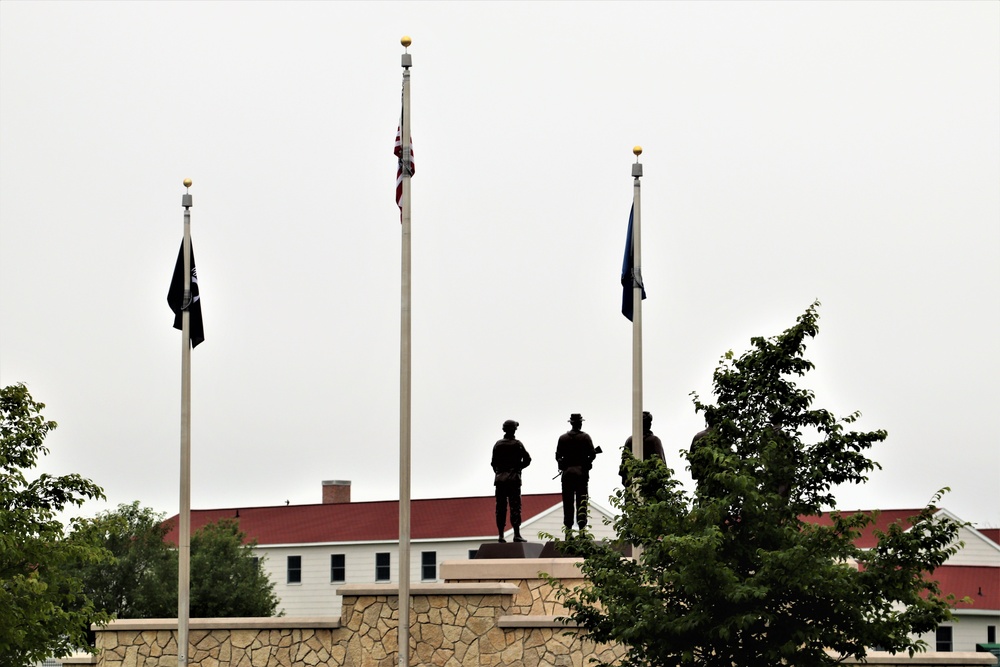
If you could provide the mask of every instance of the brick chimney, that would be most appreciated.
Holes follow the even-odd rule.
[[[326,480],[322,482],[322,504],[329,504],[350,503],[351,487],[351,482],[343,480]]]

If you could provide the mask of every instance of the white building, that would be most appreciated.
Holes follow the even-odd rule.
[[[938,581],[942,594],[955,596],[957,602],[953,610],[954,620],[939,626],[937,630],[920,636],[927,644],[929,652],[976,652],[978,644],[997,644],[997,629],[1000,624],[1000,542],[1000,530],[979,530],[967,525],[960,528],[958,538],[965,546],[931,575],[931,579]],[[891,524],[899,523],[908,530],[912,525],[912,518],[920,514],[920,509],[903,510],[856,510],[868,515],[875,514],[875,521],[860,535],[855,544],[863,549],[873,548],[877,543],[876,531],[886,532]],[[961,524],[966,523],[946,510],[939,508],[936,513]],[[829,525],[831,520],[827,514],[820,518],[808,518],[813,522]]]
[[[959,601],[953,611],[955,618],[953,622],[942,624],[936,631],[922,636],[932,651],[944,652],[959,651],[975,651],[978,644],[997,644],[997,629],[1000,624],[1000,544],[996,541],[1000,534],[1000,530],[980,531],[968,525],[960,529],[959,539],[964,543],[963,548],[944,565],[933,573],[932,577],[939,582],[943,593],[952,593]],[[942,508],[939,513],[961,523],[961,520]],[[961,601],[967,598],[972,602]]]
[[[275,586],[280,610],[287,616],[339,616],[341,604],[336,588],[347,583],[398,583],[398,501],[350,502],[350,481],[324,481],[322,504],[202,510],[191,511],[191,532],[224,518],[238,519],[240,529],[257,544],[255,549]],[[964,525],[958,534],[965,547],[932,574],[944,593],[956,596],[955,619],[922,637],[932,652],[976,651],[976,644],[996,644],[1000,612],[1000,530],[980,530]],[[411,500],[411,582],[439,582],[440,562],[471,559],[483,543],[496,543],[495,500],[491,495],[475,497]],[[547,542],[541,534],[559,535],[562,529],[562,501],[560,493],[522,495],[522,535],[532,542]],[[879,511],[873,524],[855,541],[860,548],[872,548],[877,542],[875,531],[886,531],[893,522],[909,526],[920,509]],[[591,530],[596,539],[613,539],[613,530],[602,521],[612,513],[590,502]],[[168,520],[173,526],[166,539],[176,544],[176,516]],[[806,519],[829,525],[828,515]],[[964,522],[942,508],[938,512],[960,523]],[[512,531],[508,528],[505,539],[512,541]]]
[[[255,551],[263,560],[263,567],[275,585],[275,593],[280,598],[279,609],[287,616],[340,616],[341,601],[335,590],[345,583],[399,582],[398,543],[398,501],[350,502],[350,481],[324,481],[322,504],[200,510],[191,510],[191,533],[206,525],[226,518],[238,520],[240,530],[257,543]],[[442,561],[471,559],[483,543],[496,543],[495,500],[493,496],[411,500],[410,582],[439,582],[439,565]],[[540,534],[560,535],[563,517],[561,493],[522,495],[522,535],[531,542],[547,542]],[[596,539],[612,538],[612,530],[602,522],[611,513],[590,502],[591,530]],[[176,517],[172,517],[167,540],[176,543]],[[512,542],[512,529],[508,528],[505,539]]]

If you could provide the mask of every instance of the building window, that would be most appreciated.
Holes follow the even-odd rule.
[[[996,625],[988,625],[987,628],[987,643],[993,644],[997,643],[996,634]]]
[[[381,553],[376,553],[376,560],[375,577],[376,581],[390,581],[390,555],[387,551]]]
[[[287,556],[287,583],[292,584],[296,584],[301,583],[302,568],[301,565],[301,556]]]
[[[478,551],[477,549],[470,549],[468,552],[468,558],[471,559],[475,559],[477,555]]]
[[[437,574],[436,551],[425,551],[421,553],[421,580],[437,580]]]
[[[345,554],[332,554],[330,564],[330,582],[344,582],[346,579],[345,574],[346,576]]]
[[[936,631],[936,652],[951,652],[953,649],[953,628],[950,626],[939,626]]]

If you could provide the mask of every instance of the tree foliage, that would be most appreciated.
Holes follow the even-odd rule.
[[[109,562],[85,565],[80,572],[86,590],[98,606],[119,618],[133,619],[176,617],[178,605],[178,553],[165,539],[169,526],[163,522],[163,515],[136,503],[122,504],[115,510],[81,522],[72,537],[82,543],[105,546],[115,557]],[[264,617],[274,615],[278,603],[273,584],[253,554],[253,543],[245,543],[245,536],[233,519],[204,526],[193,534],[191,542],[190,616],[195,618],[216,617]]]
[[[92,518],[81,520],[71,535],[71,539],[78,542],[106,548],[114,557],[103,562],[81,564],[79,572],[87,593],[97,606],[118,618],[128,619],[169,617],[177,614],[176,557],[164,539],[167,529],[163,523],[164,515],[143,507],[136,501],[131,504],[120,504],[116,510],[104,512]]]
[[[57,425],[43,417],[44,404],[35,401],[22,383],[0,388],[0,664],[16,667],[36,663],[50,657],[61,657],[86,646],[87,632],[91,623],[104,623],[109,618],[83,593],[82,584],[75,572],[78,563],[98,563],[108,555],[102,548],[75,543],[65,539],[63,523],[56,518],[66,508],[104,495],[100,487],[76,474],[57,476],[42,474],[30,481],[25,473],[37,465],[39,457],[48,453],[43,440]]]
[[[752,338],[750,350],[738,358],[727,352],[713,376],[714,404],[693,397],[696,410],[704,414],[707,426],[685,455],[697,485],[691,495],[662,460],[639,461],[624,453],[625,487],[615,493],[617,542],[570,541],[558,543],[562,551],[584,557],[582,569],[588,583],[570,590],[555,582],[571,617],[598,641],[622,643],[629,651],[621,665],[641,667],[676,665],[724,666],[793,664],[799,667],[834,664],[847,655],[862,659],[871,648],[912,653],[925,647],[910,634],[926,632],[950,617],[950,605],[929,575],[958,550],[956,522],[936,517],[934,506],[926,507],[906,525],[894,525],[878,535],[878,546],[866,551],[855,546],[856,537],[874,521],[872,515],[831,513],[821,522],[825,507],[834,507],[833,486],[844,483],[862,484],[877,465],[865,453],[886,437],[885,431],[858,432],[850,429],[859,413],[840,418],[814,405],[814,393],[794,383],[814,366],[804,358],[805,341],[818,333],[815,303],[789,329],[774,338]],[[620,557],[629,544],[639,547],[637,560]]]
[[[204,526],[193,534],[191,542],[191,616],[196,617],[265,617],[274,615],[279,601],[274,592],[274,585],[261,566],[261,562],[253,554],[253,542],[245,543],[245,535],[239,529],[237,520],[227,519]]]

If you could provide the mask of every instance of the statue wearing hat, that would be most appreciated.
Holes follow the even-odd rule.
[[[580,413],[572,413],[569,420],[571,429],[559,437],[555,456],[561,474],[564,526],[568,535],[572,529],[575,521],[581,531],[586,528],[588,520],[588,495],[589,473],[598,450],[594,446],[589,435],[581,430],[583,419]]]
[[[496,442],[493,448],[491,464],[495,474],[496,522],[499,536],[498,542],[506,542],[504,536],[508,507],[510,512],[510,520],[514,533],[513,538],[514,542],[527,542],[520,534],[521,516],[521,471],[530,465],[531,458],[522,443],[513,436],[520,423],[513,420],[506,420],[502,426],[504,438]]]

